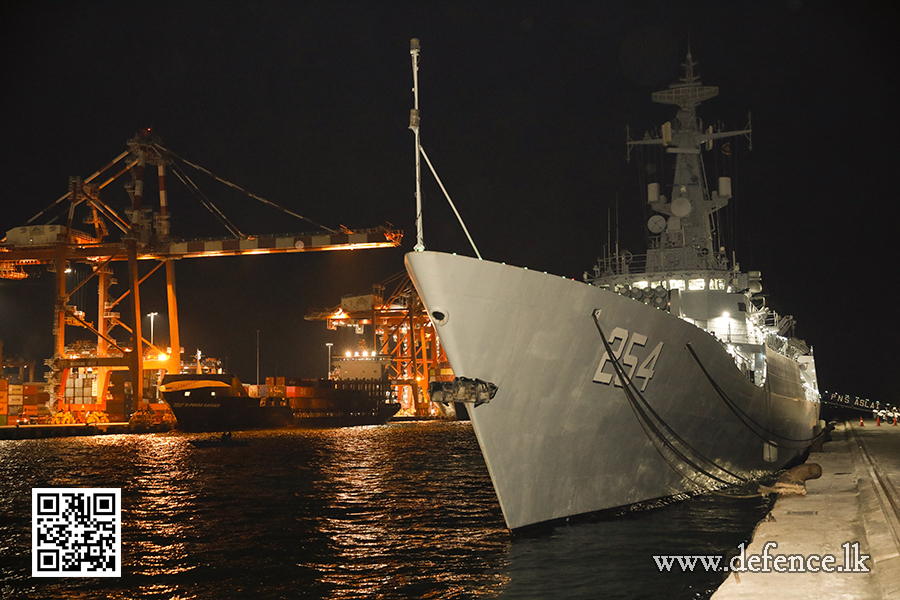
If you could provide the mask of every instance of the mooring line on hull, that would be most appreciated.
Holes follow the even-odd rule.
[[[649,417],[647,410],[671,436],[699,459],[742,483],[747,483],[751,481],[732,472],[705,456],[679,436],[649,404],[627,375],[613,352],[598,320],[596,310],[591,314],[600,335],[606,352],[632,409],[645,432],[656,450],[671,468],[683,478],[689,480],[701,489],[709,491],[709,486],[701,484],[692,477],[682,472],[659,447],[659,442],[684,463],[698,473],[725,485],[735,485],[735,481],[729,481],[707,470],[674,445]],[[650,432],[656,435],[657,442]]]
[[[818,440],[824,434],[824,430],[812,438],[795,439],[777,433],[758,423],[731,400],[728,396],[712,377],[703,364],[692,347],[691,343],[687,342],[686,347],[720,398],[742,423],[755,435],[767,444],[771,444],[777,447],[784,447],[787,449],[801,449],[810,446]],[[779,438],[788,442],[793,442],[800,445],[793,447],[783,446],[762,435],[747,423],[747,420],[767,434]]]

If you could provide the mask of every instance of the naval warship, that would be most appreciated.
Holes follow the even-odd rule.
[[[722,176],[710,190],[702,156],[728,138],[750,137],[750,126],[733,132],[704,128],[696,106],[718,95],[718,88],[701,84],[689,51],[680,82],[652,95],[652,101],[677,107],[675,116],[656,133],[628,143],[630,148],[657,148],[674,167],[674,179],[662,190],[659,182],[648,182],[646,201],[653,214],[647,223],[649,244],[645,256],[610,249],[582,281],[475,258],[424,250],[419,210],[417,247],[405,257],[406,267],[430,315],[455,375],[454,381],[432,384],[432,400],[466,402],[469,414],[508,527],[514,530],[554,520],[623,506],[649,504],[753,481],[803,460],[821,428],[815,365],[811,347],[790,335],[794,320],[766,307],[759,271],[742,271],[714,225],[731,198],[731,179]],[[410,121],[420,153],[416,68],[419,47],[415,39],[412,48],[416,104]]]

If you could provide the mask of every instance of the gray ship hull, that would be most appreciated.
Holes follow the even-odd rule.
[[[740,477],[754,478],[803,459],[805,444],[788,441],[811,439],[818,421],[818,403],[806,399],[797,362],[767,351],[768,376],[764,386],[757,385],[738,369],[722,342],[699,327],[638,301],[570,279],[486,261],[434,252],[408,253],[405,264],[432,320],[456,376],[492,382],[499,389],[489,402],[468,409],[508,527],[514,529],[542,522],[692,492],[710,481],[672,462],[642,424],[620,382],[592,315],[597,313],[597,322],[640,396],[675,433],[699,454]]]

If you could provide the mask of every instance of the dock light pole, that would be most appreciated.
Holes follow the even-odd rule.
[[[154,345],[154,320],[157,315],[158,317],[158,312],[152,312],[147,315],[150,318],[151,322],[151,337],[150,341],[151,345]]]
[[[333,343],[326,343],[328,355],[328,364],[327,379],[331,380],[332,364],[332,349]]]

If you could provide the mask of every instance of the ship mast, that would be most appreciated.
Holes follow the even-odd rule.
[[[421,158],[424,158],[426,163],[455,215],[476,255],[481,260],[481,255],[449,194],[420,142],[420,116],[418,106],[418,57],[420,49],[419,39],[413,38],[410,44],[410,52],[412,56],[413,77],[414,107],[410,113],[410,129],[415,133],[416,153],[416,189],[417,211],[416,219],[417,233],[417,243],[413,251],[420,252],[425,250],[423,238],[421,189]]]
[[[414,250],[418,252],[424,251],[422,211],[421,190],[421,177],[420,134],[419,125],[420,121],[418,91],[418,57],[420,50],[420,43],[418,38],[412,38],[410,45],[410,51],[412,59],[414,106],[410,113],[410,129],[414,132],[415,138],[416,192],[416,218],[417,240]]]
[[[709,191],[700,152],[703,147],[711,148],[713,140],[752,133],[750,127],[742,130],[714,132],[711,126],[704,132],[702,122],[696,115],[696,107],[703,101],[718,96],[718,86],[703,86],[694,70],[695,64],[689,49],[683,66],[686,75],[667,89],[652,94],[652,100],[658,103],[678,106],[676,117],[663,125],[660,137],[627,141],[629,148],[638,145],[663,145],[666,153],[675,155],[675,173],[669,199],[661,193],[659,183],[649,183],[647,201],[655,214],[648,222],[648,227],[653,234],[648,252],[646,270],[650,272],[680,270],[727,270],[728,262],[724,248],[715,247],[711,215],[728,204],[731,194],[730,178],[720,177],[718,190]]]

